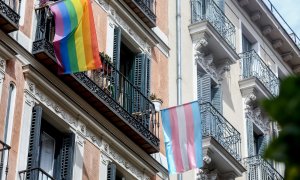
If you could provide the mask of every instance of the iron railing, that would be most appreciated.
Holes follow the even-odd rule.
[[[247,170],[247,179],[250,180],[283,180],[283,177],[277,172],[275,168],[272,167],[270,163],[269,163],[265,160],[259,155],[257,155],[255,156],[249,157],[244,159],[243,161],[245,166]]]
[[[192,17],[192,24],[195,23],[203,21],[208,21],[228,44],[232,47],[231,48],[235,50],[235,34],[236,32],[235,27],[232,22],[228,19],[224,13],[217,5],[213,0],[193,0],[191,1]]]
[[[158,114],[155,110],[154,104],[140,91],[138,87],[131,82],[118,70],[109,62],[102,56],[102,62],[103,68],[84,73],[90,79],[107,94],[112,98],[128,112],[144,127],[149,130],[157,137],[159,132],[159,125]],[[78,77],[79,72],[74,75]]]
[[[266,88],[273,96],[277,96],[279,93],[279,89],[280,83],[279,79],[265,63],[260,57],[254,50],[252,50],[240,54],[241,61],[242,75],[242,79],[248,79],[246,78],[256,77]]]
[[[207,137],[211,136],[212,137],[224,147],[236,160],[240,161],[241,159],[241,139],[240,134],[219,112],[211,103],[207,102],[208,103],[204,103],[200,104],[200,108],[202,123],[202,127],[203,137]]]
[[[0,0],[0,12],[1,14],[5,14],[13,23],[18,24],[20,17],[18,14],[19,14],[20,8],[21,0],[17,1],[18,0]],[[12,12],[13,11],[15,12]]]
[[[270,0],[261,0],[263,3],[273,15],[277,20],[282,27],[284,27],[280,29],[282,29],[286,31],[286,32],[290,37],[297,47],[300,49],[300,40],[299,38],[294,31],[282,16],[274,6],[271,2]]]
[[[34,168],[30,169],[21,171],[19,171],[19,179],[22,180],[55,180],[54,178],[42,169],[40,168]]]
[[[6,180],[7,175],[8,171],[9,154],[9,151],[11,147],[2,141],[0,139],[0,180]]]
[[[156,4],[156,0],[134,0],[139,6],[143,11],[145,13],[155,22],[156,20],[156,14],[155,16],[156,6],[155,8]]]
[[[132,116],[136,119],[136,122],[129,122],[135,127],[139,128],[142,133],[150,137],[149,133],[151,133],[156,137],[151,141],[158,145],[159,140],[157,138],[159,134],[159,123],[158,114],[155,110],[154,104],[140,91],[138,87],[131,82],[119,71],[110,63],[106,59],[105,57],[101,57],[104,68],[83,73],[74,73],[75,77],[80,81],[92,81],[97,87],[102,89],[105,93],[115,101]],[[39,45],[46,42],[47,53],[48,51],[55,60],[54,49],[53,51],[52,41],[54,37],[54,24],[53,17],[48,7],[37,10],[38,18],[38,22],[36,34],[36,39],[33,45],[33,52],[38,51],[40,49]],[[120,111],[117,108],[116,111]]]

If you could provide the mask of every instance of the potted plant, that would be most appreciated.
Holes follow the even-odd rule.
[[[112,60],[110,56],[108,56],[105,52],[101,52],[100,55],[100,56],[102,60],[102,66],[103,70],[109,74],[110,74],[112,66],[113,66],[112,64]]]
[[[150,100],[151,100],[155,107],[155,111],[160,111],[161,106],[163,102],[163,100],[162,99],[157,97],[155,93],[152,93],[150,96]]]

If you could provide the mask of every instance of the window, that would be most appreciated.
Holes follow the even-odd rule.
[[[4,142],[9,145],[11,144],[11,137],[13,125],[13,118],[14,114],[15,100],[16,93],[14,84],[10,83],[9,90],[8,100],[6,114],[5,121],[4,138]]]
[[[222,112],[222,101],[221,90],[221,86],[218,84],[212,79],[210,74],[204,73],[198,70],[197,74],[198,82],[197,84],[198,88],[198,99],[199,99],[201,103],[211,103],[221,114]]]
[[[148,111],[149,103],[145,99],[149,98],[150,92],[150,58],[147,54],[139,52],[139,50],[132,45],[126,38],[122,36],[120,28],[114,28],[113,59],[113,63],[117,71],[123,75],[118,74],[114,75],[113,84],[114,82],[115,86],[113,94],[113,98],[117,100],[129,113],[141,114],[145,113],[146,108]],[[149,120],[150,116],[148,115],[146,116],[139,116],[141,122],[145,127],[149,127]]]
[[[107,171],[107,180],[125,180],[125,176],[118,170],[116,164],[115,164],[111,162],[111,163],[108,164]]]
[[[252,50],[252,43],[251,43],[249,39],[248,41],[248,39],[243,33],[242,38],[242,48],[243,52],[246,52]]]
[[[29,148],[28,153],[27,168],[27,172],[26,177],[29,179],[38,179],[38,177],[52,177],[55,179],[72,179],[72,173],[73,159],[75,136],[72,132],[71,134],[61,132],[45,120],[43,117],[42,107],[36,105],[33,109],[31,129],[30,128]]]

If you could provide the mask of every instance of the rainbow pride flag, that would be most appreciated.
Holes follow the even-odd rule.
[[[102,68],[99,53],[95,28],[93,15],[90,0],[64,0],[56,3],[50,6],[51,11],[54,15],[55,23],[55,34],[53,42],[55,54],[59,65],[59,73],[69,74],[70,73],[78,72],[100,68]]]
[[[200,168],[203,166],[202,143],[202,132],[199,105],[197,101],[170,108],[162,110],[161,112],[163,128],[166,153],[168,164],[168,169],[170,174],[176,173],[180,173],[196,168]]]

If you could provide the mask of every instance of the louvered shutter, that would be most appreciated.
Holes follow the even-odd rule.
[[[145,75],[143,71],[144,64],[145,58],[145,54],[141,53],[137,55],[136,56],[134,62],[134,74],[133,83],[136,88],[143,93],[144,86],[143,81]],[[137,112],[141,111],[141,100],[142,100],[138,92],[136,91],[134,91],[134,108],[133,108],[135,112]]]
[[[269,135],[266,134],[261,136],[258,138],[258,153],[259,155],[263,155],[266,148],[268,144],[270,136],[269,138]]]
[[[207,74],[202,73],[199,71],[197,71],[197,86],[198,102],[203,105],[201,105],[201,114],[202,124],[203,132],[203,136],[208,136],[210,135],[212,126],[211,125],[211,115],[209,110],[206,110],[202,112],[202,109],[207,109],[206,107],[210,105],[208,104],[202,104],[205,103],[211,102],[211,79],[209,75]]]
[[[116,180],[116,165],[113,163],[109,163],[107,169],[107,180]]]
[[[201,103],[210,102],[211,104],[211,78],[209,74],[203,74],[202,76],[201,74],[200,81],[200,101]]]
[[[70,180],[72,179],[73,169],[73,163],[75,143],[75,134],[71,133],[64,136],[62,140],[62,145],[60,151],[60,163],[58,167],[59,169],[59,175],[58,179],[66,180]]]
[[[253,126],[253,122],[249,119],[247,119],[247,132],[248,148],[248,157],[254,156],[255,155],[254,140]]]
[[[121,29],[117,27],[114,30],[113,54],[113,63],[115,68],[119,71],[120,69],[120,57],[121,39]],[[113,95],[115,99],[118,99],[119,93],[119,79],[118,74],[113,68],[113,76],[112,83],[114,87],[113,90],[114,90]]]
[[[213,88],[212,89],[212,104],[222,115],[222,103],[221,86],[219,85]]]
[[[224,11],[224,7],[226,6],[224,6],[225,4],[224,0],[214,0],[216,5],[218,6],[220,10]]]
[[[35,106],[32,111],[32,119],[30,132],[29,141],[29,146],[27,164],[27,169],[38,168],[39,166],[39,155],[40,145],[41,127],[42,111],[42,107],[40,106]],[[27,173],[27,179],[34,180],[38,179],[38,172],[36,171],[32,172]]]

